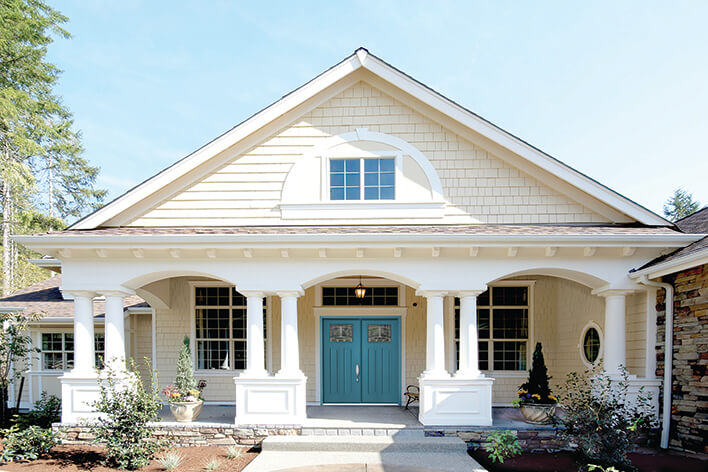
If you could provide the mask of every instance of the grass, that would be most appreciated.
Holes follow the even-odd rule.
[[[234,446],[229,446],[226,450],[226,457],[229,459],[234,459],[239,458],[242,454],[241,448]]]
[[[184,456],[176,452],[171,451],[166,453],[161,457],[156,460],[166,471],[171,471],[176,469],[184,460]]]
[[[214,471],[220,468],[221,464],[219,460],[215,458],[211,458],[206,462],[205,466],[205,470],[209,471],[210,472]]]

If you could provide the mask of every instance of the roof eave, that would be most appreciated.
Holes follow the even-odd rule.
[[[639,270],[633,271],[629,274],[630,278],[635,279],[645,276],[650,279],[655,279],[701,265],[708,264],[708,248],[690,254],[653,265]]]

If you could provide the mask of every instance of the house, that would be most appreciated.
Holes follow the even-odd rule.
[[[198,378],[207,379],[206,400],[234,405],[235,424],[301,424],[308,404],[401,404],[407,385],[420,386],[419,421],[424,425],[491,425],[493,405],[508,405],[526,376],[534,343],[542,341],[550,375],[557,379],[604,359],[604,368],[614,376],[626,365],[633,390],[643,386],[657,395],[655,289],[629,277],[629,271],[702,237],[682,232],[669,222],[435,92],[362,48],[309,82],[64,231],[14,238],[61,266],[61,294],[73,302],[73,368],[59,372],[65,424],[93,415],[87,403],[97,395],[94,339],[103,332],[105,362],[121,367],[128,353],[151,353],[162,384],[174,378],[176,357],[185,334],[189,336]],[[137,295],[151,307],[129,336],[125,306]],[[97,322],[97,299],[105,309],[104,323]],[[54,329],[37,326],[37,340]],[[52,365],[40,364],[38,375],[46,375]]]
[[[642,280],[657,289],[658,337],[660,342],[657,349],[658,373],[665,377],[663,391],[672,393],[663,396],[664,418],[670,418],[672,426],[663,428],[662,442],[674,448],[703,453],[708,453],[708,317],[708,235],[688,246],[656,259],[630,274],[632,278]],[[687,233],[708,234],[708,206],[676,222],[676,226]]]

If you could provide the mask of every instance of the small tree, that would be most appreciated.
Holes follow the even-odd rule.
[[[681,188],[676,189],[671,197],[667,199],[663,207],[664,214],[669,220],[674,222],[695,212],[700,208],[700,202],[693,200],[693,195]]]
[[[134,362],[130,359],[128,371],[117,371],[107,366],[101,377],[99,400],[91,405],[102,415],[94,422],[87,425],[93,427],[97,441],[105,443],[107,457],[110,465],[123,469],[134,470],[149,465],[158,451],[164,448],[164,442],[155,439],[147,423],[160,421],[159,413],[162,407],[157,386],[157,380],[147,359],[145,361],[151,374],[149,389],[142,383]]]
[[[548,376],[542,349],[542,345],[539,341],[536,346],[533,356],[532,365],[527,382],[521,385],[518,394],[520,403],[549,404],[555,404],[557,401],[556,397],[552,394],[549,385],[549,381],[551,377]]]
[[[179,391],[186,392],[196,389],[197,383],[194,377],[194,369],[190,349],[189,337],[185,335],[182,345],[176,367],[177,372],[175,381],[175,385]]]
[[[0,333],[0,427],[6,427],[9,423],[10,417],[7,406],[10,385],[15,380],[20,378],[28,369],[27,360],[29,353],[38,351],[32,345],[32,340],[28,333],[30,323],[41,318],[40,314],[27,315],[20,312],[12,312],[10,313],[0,313],[0,320],[3,329]]]

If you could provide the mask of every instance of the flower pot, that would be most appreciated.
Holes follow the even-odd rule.
[[[521,404],[520,409],[522,414],[528,423],[535,424],[548,424],[551,420],[551,418],[555,410],[556,406],[555,404]]]
[[[200,400],[195,402],[174,402],[170,403],[170,409],[177,422],[188,423],[186,422],[191,422],[197,419],[203,407],[203,401]]]

